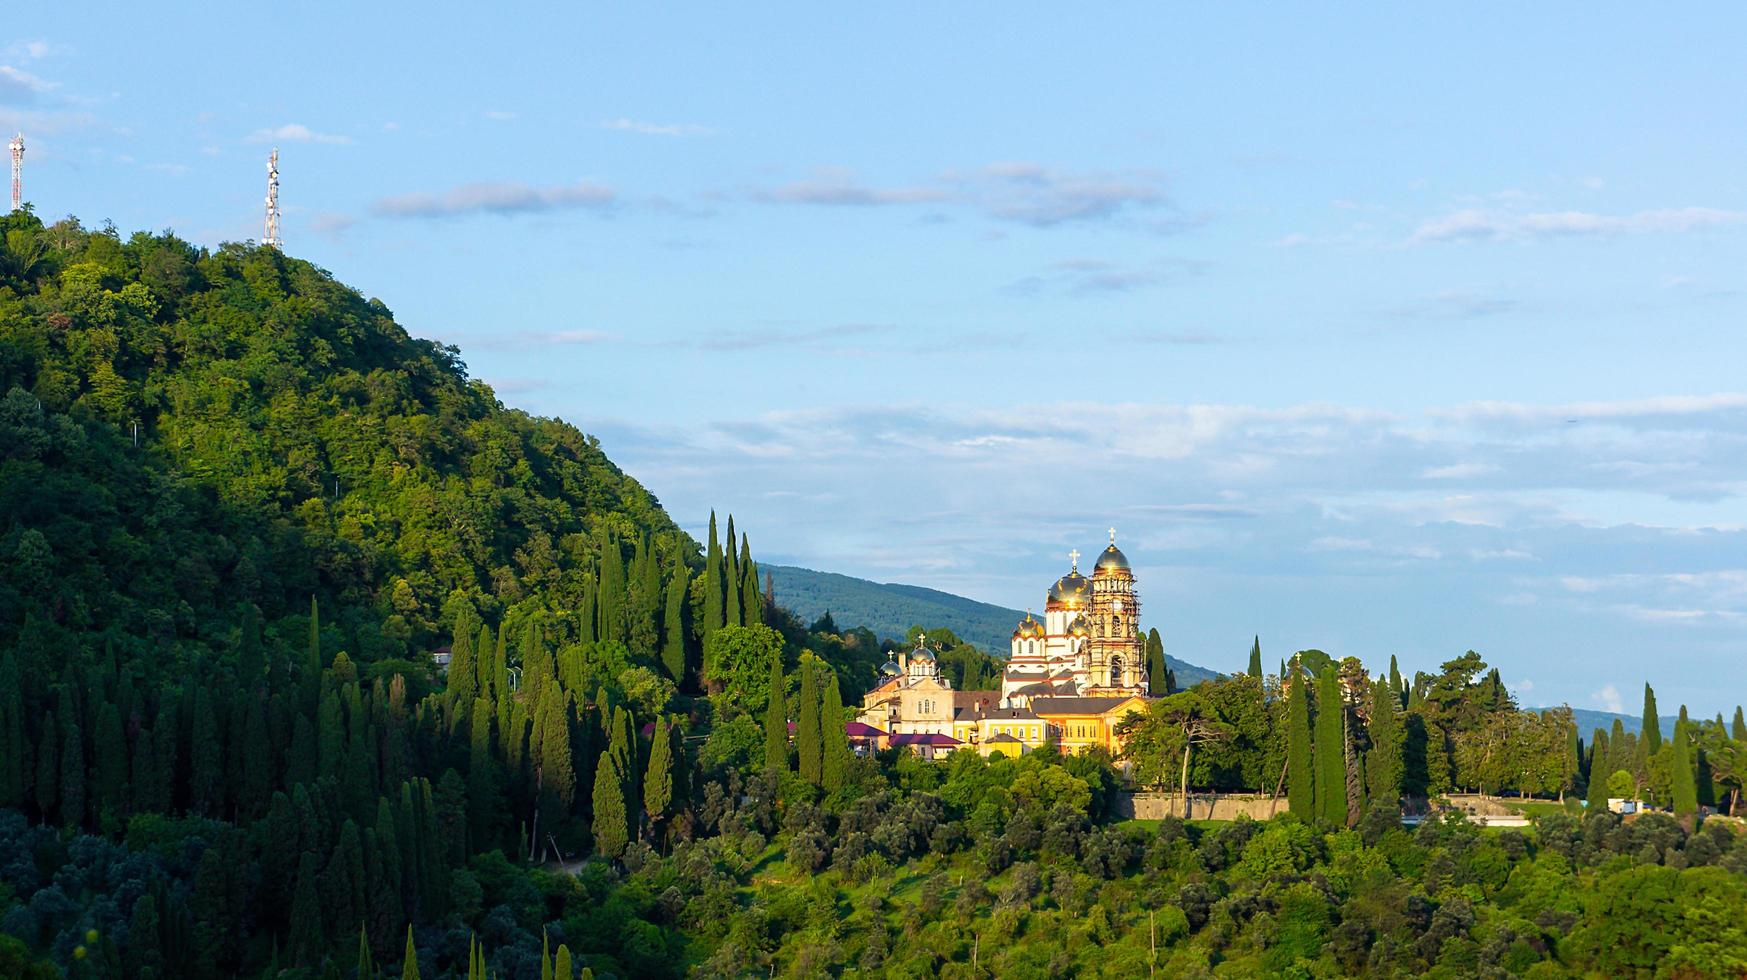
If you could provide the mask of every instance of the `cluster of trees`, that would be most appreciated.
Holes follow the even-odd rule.
[[[1252,648],[1250,670],[1167,696],[1124,723],[1127,754],[1139,783],[1191,789],[1256,792],[1284,797],[1293,812],[1339,826],[1354,826],[1372,801],[1421,809],[1428,798],[1455,792],[1507,792],[1559,798],[1575,793],[1604,810],[1610,797],[1648,800],[1690,819],[1702,805],[1729,811],[1738,802],[1747,750],[1747,727],[1715,721],[1690,722],[1683,707],[1673,739],[1661,739],[1652,690],[1646,685],[1646,729],[1629,734],[1617,720],[1611,734],[1598,729],[1587,742],[1580,738],[1569,709],[1520,710],[1496,670],[1471,651],[1443,664],[1436,675],[1422,672],[1404,680],[1393,657],[1387,673],[1372,677],[1356,657],[1336,661],[1318,650],[1301,651],[1272,676],[1261,676],[1259,646]]]

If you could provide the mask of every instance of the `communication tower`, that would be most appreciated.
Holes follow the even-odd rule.
[[[278,201],[279,173],[277,165],[278,151],[275,147],[271,152],[267,167],[268,179],[265,220],[265,230],[262,244],[276,249],[282,248],[282,241],[280,237],[280,213]]]
[[[22,170],[25,145],[22,133],[18,133],[8,144],[11,157],[11,210],[15,212],[21,208],[22,192]]]

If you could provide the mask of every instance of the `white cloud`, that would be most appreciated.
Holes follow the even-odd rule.
[[[714,132],[710,128],[694,124],[684,123],[658,123],[621,118],[602,121],[600,125],[603,129],[647,135],[674,137],[697,136],[709,135]]]
[[[1495,464],[1480,462],[1465,462],[1428,468],[1422,471],[1421,476],[1427,479],[1460,480],[1497,473],[1502,470]]]
[[[924,181],[884,186],[865,183],[851,171],[839,168],[823,168],[806,178],[753,192],[753,199],[770,203],[865,207],[878,206],[952,205],[970,208],[993,220],[1042,227],[1131,216],[1138,212],[1163,208],[1169,205],[1160,176],[1148,171],[1068,172],[1029,162],[1002,162],[964,171],[949,171]],[[1199,223],[1198,217],[1155,225],[1152,230],[1170,233]]]
[[[1614,684],[1609,683],[1599,690],[1592,693],[1591,698],[1599,705],[1601,710],[1616,713],[1623,713],[1624,707],[1620,693]]]
[[[340,135],[318,132],[301,123],[289,123],[275,127],[269,127],[256,130],[247,137],[247,141],[253,143],[285,142],[290,143],[313,143],[335,145],[351,144],[350,138]]]
[[[372,212],[380,216],[407,218],[432,218],[485,213],[502,215],[546,212],[569,209],[609,209],[618,201],[615,192],[609,187],[585,181],[572,184],[540,187],[512,181],[465,184],[438,194],[414,193],[381,198],[372,205]]]
[[[1439,243],[1457,241],[1514,241],[1583,236],[1612,236],[1632,234],[1674,234],[1737,225],[1747,222],[1747,212],[1701,207],[1645,210],[1626,215],[1607,215],[1578,211],[1514,213],[1474,209],[1464,209],[1421,224],[1409,237],[1410,244]]]
[[[58,86],[35,75],[9,65],[0,65],[0,103],[23,104],[34,101],[37,96],[50,92]]]

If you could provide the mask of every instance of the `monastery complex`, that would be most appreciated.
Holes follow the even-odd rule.
[[[924,640],[882,666],[882,680],[864,696],[857,735],[875,743],[907,746],[928,757],[969,749],[987,756],[997,751],[1013,757],[1052,743],[1066,753],[1098,746],[1117,752],[1116,725],[1128,714],[1144,710],[1149,689],[1143,639],[1139,626],[1140,602],[1130,562],[1116,545],[1114,528],[1108,545],[1098,556],[1089,579],[1078,570],[1079,553],[1070,553],[1071,569],[1049,588],[1041,621],[1028,613],[1012,633],[1011,646],[999,690],[963,691],[953,689]]]

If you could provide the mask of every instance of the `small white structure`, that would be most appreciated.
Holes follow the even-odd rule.
[[[1608,798],[1608,808],[1610,812],[1623,815],[1636,814],[1639,810],[1639,801],[1634,799],[1614,798]]]

